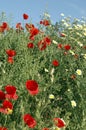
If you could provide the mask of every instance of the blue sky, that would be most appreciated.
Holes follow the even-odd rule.
[[[39,22],[40,18],[40,14],[41,15],[47,10],[50,15],[51,15],[51,19],[54,23],[60,19],[61,18],[60,14],[63,13],[66,15],[64,16],[71,16],[73,18],[79,18],[79,20],[82,16],[86,17],[86,0],[0,0],[0,13],[3,12],[5,12],[8,18],[11,14],[13,18],[12,19],[12,23],[15,24],[18,22],[22,22],[23,20],[22,15],[24,14],[22,13],[27,13],[29,15],[29,19],[28,22],[31,21],[33,22],[31,23],[35,23]]]

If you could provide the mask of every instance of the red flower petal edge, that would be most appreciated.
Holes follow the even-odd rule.
[[[27,124],[29,128],[34,128],[36,125],[37,124],[35,119],[29,114],[25,114],[23,117],[23,119],[25,123],[26,124]]]
[[[0,100],[4,100],[5,98],[5,94],[1,89],[0,91]]]
[[[0,130],[9,130],[5,127],[0,127]]]
[[[63,119],[59,118],[55,118],[53,119],[54,121],[56,126],[60,128],[61,128],[65,127],[65,123]]]

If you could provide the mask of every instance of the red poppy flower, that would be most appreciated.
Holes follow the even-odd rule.
[[[0,130],[9,130],[5,127],[0,127]]]
[[[6,92],[7,92],[5,96],[7,99],[12,99],[16,100],[18,97],[18,95],[16,93],[16,87],[15,86],[7,85],[5,88]]]
[[[8,57],[7,61],[12,64],[14,62],[13,57],[14,56],[16,55],[16,51],[14,50],[9,49],[7,50],[6,51],[6,52],[8,56]]]
[[[0,107],[0,112],[6,114],[8,114],[8,110],[2,107]]]
[[[59,64],[58,60],[53,60],[52,62],[53,66],[59,66]]]
[[[3,26],[0,26],[0,32],[3,33],[4,31],[4,30]]]
[[[45,37],[44,40],[46,43],[46,45],[50,45],[51,43],[51,39],[49,37]]]
[[[60,128],[64,127],[65,125],[64,119],[63,121],[61,118],[55,118],[53,119],[54,121],[56,126]]]
[[[3,108],[6,108],[4,109],[8,108],[13,109],[13,106],[11,102],[7,100],[4,100],[3,104]]]
[[[43,40],[42,40],[38,42],[38,47],[41,51],[46,49],[47,45],[46,47],[46,42]]]
[[[34,44],[32,43],[28,43],[27,46],[29,48],[34,48]]]
[[[9,94],[14,94],[16,91],[16,87],[9,85],[8,84],[5,88],[6,92]]]
[[[23,15],[23,19],[26,20],[30,17],[28,15],[24,13]]]
[[[61,49],[62,49],[62,44],[58,44],[58,48]]]
[[[11,102],[7,100],[4,100],[3,104],[2,102],[2,107],[0,108],[0,112],[6,114],[8,114],[12,113],[13,106]]]
[[[20,28],[21,27],[21,23],[17,23],[16,26],[16,28]]]
[[[63,33],[59,33],[60,35],[60,37],[64,37],[67,36]]]
[[[48,128],[44,128],[41,130],[51,130]]]
[[[11,64],[13,64],[14,60],[13,57],[8,57],[7,61]]]
[[[35,38],[36,37],[31,35],[29,38],[30,40],[34,40]]]
[[[71,46],[70,45],[66,45],[65,44],[64,49],[67,51],[71,49]]]
[[[43,19],[43,25],[46,26],[50,25],[49,21],[45,19],[44,21]]]
[[[0,100],[4,100],[5,98],[5,93],[4,92],[0,90]]]
[[[43,24],[43,21],[40,21],[40,24]]]
[[[38,29],[34,27],[35,28],[31,28],[30,31],[31,36],[34,36],[38,34],[39,33],[39,29]]]
[[[39,90],[38,89],[38,83],[34,80],[27,80],[26,85],[27,90],[28,90],[31,95],[35,95],[38,94]]]
[[[4,29],[7,29],[8,25],[6,22],[3,22],[2,25]]]
[[[5,21],[4,23],[3,21],[2,26],[4,32],[5,30],[8,31],[10,29],[7,23]]]
[[[21,23],[17,23],[16,25],[16,29],[23,30],[25,29],[21,26]]]
[[[10,57],[12,57],[16,55],[16,51],[14,50],[9,49],[7,50],[6,51],[7,55]]]
[[[31,24],[26,23],[25,25],[25,29],[26,27],[27,31],[31,31],[29,30],[35,27],[33,26],[35,25]]]
[[[26,124],[27,124],[29,128],[34,128],[36,125],[37,124],[35,119],[29,114],[25,114],[23,118],[23,119],[25,123]]]
[[[44,24],[42,25],[46,26],[50,25],[49,21],[45,19],[42,21],[40,21],[40,24]]]

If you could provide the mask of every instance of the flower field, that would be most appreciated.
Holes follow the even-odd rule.
[[[5,20],[0,23],[0,130],[60,130],[86,130],[86,22],[85,20],[73,19],[73,20],[69,17],[61,19],[61,21],[57,21],[56,24],[53,24],[50,18],[48,13],[45,13],[37,25],[35,25],[29,21],[29,15],[25,13],[22,16],[23,20],[23,24],[21,23],[16,23],[14,28],[9,25]]]

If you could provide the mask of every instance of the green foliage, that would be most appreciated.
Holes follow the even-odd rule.
[[[85,130],[86,124],[86,68],[86,47],[86,32],[86,23],[81,24],[81,23],[72,22],[66,21],[66,24],[61,21],[55,25],[50,25],[46,27],[42,26],[38,28],[44,31],[45,36],[49,36],[52,40],[51,45],[44,50],[40,51],[37,44],[41,40],[43,36],[39,34],[35,36],[35,40],[31,42],[33,42],[35,47],[33,48],[27,48],[27,43],[32,41],[28,37],[31,35],[26,31],[17,32],[16,29],[11,29],[5,33],[0,33],[0,90],[4,91],[4,87],[9,84],[17,87],[18,100],[13,101],[13,112],[11,115],[7,115],[0,112],[0,125],[6,127],[10,130],[10,129],[17,130],[28,130],[29,128],[24,123],[22,117],[25,113],[29,113],[37,120],[37,126],[33,130],[42,130],[42,128],[47,127],[52,130],[54,129],[53,118],[58,117],[63,118],[66,124],[65,130]],[[30,79],[36,80],[39,86],[39,93],[34,96],[30,95],[26,89],[25,82]],[[14,62],[15,63],[11,64],[7,62],[7,57],[6,50],[11,49],[16,51],[16,55],[14,58]],[[64,50],[64,47],[59,49],[58,46],[59,42],[63,46],[69,44],[71,47],[71,51]],[[52,61],[56,59],[59,61],[59,66],[53,66]],[[59,37],[59,32],[63,33],[67,36],[63,37]],[[76,74],[77,69],[80,69],[82,73],[81,75]],[[54,99],[50,99],[49,97],[50,93],[54,95]],[[75,101],[77,106],[72,106],[71,101]],[[70,77],[75,74],[75,78]],[[54,44],[55,40],[57,44]],[[64,26],[67,24],[69,26]]]

